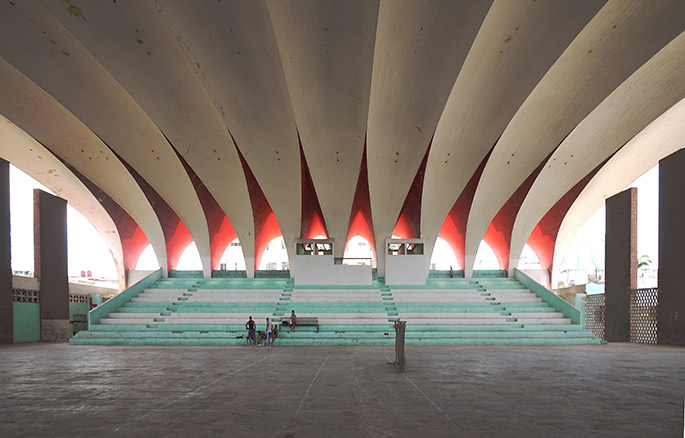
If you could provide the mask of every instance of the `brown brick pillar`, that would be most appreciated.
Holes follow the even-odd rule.
[[[10,238],[10,227],[9,164],[7,161],[0,159],[0,344],[13,343],[13,305],[12,282]]]
[[[628,342],[630,338],[630,292],[637,287],[637,188],[631,188],[606,199],[605,274],[606,282],[605,286],[606,310],[605,318],[606,330],[606,339],[610,342]]]
[[[70,336],[69,329],[69,313],[68,280],[66,201],[35,188],[34,193],[34,268],[35,276],[40,279],[40,297],[41,341],[67,342]]]
[[[657,319],[657,339],[659,344],[685,345],[685,176],[685,150],[681,150],[659,161],[659,254],[658,285],[659,289]]]

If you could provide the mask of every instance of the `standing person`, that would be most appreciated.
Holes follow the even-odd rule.
[[[256,346],[256,342],[255,331],[256,326],[255,322],[252,318],[252,316],[249,316],[249,320],[247,322],[245,326],[248,331],[248,341],[250,345],[255,346]]]
[[[268,344],[268,348],[271,348],[272,344],[272,325],[268,317],[266,319],[266,333]]]
[[[290,324],[291,332],[293,332],[295,331],[295,327],[297,322],[297,318],[294,310],[292,310],[291,313],[291,319]]]

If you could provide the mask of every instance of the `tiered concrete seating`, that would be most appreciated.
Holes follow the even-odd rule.
[[[293,309],[299,317],[318,317],[320,327],[298,327],[295,333],[286,328],[279,335],[276,345],[394,345],[392,322],[399,319],[407,321],[406,344],[455,345],[530,345],[599,343],[598,339],[542,300],[515,280],[504,278],[473,279],[429,278],[427,286],[386,287],[381,280],[371,287],[295,287],[291,280],[274,278],[264,279],[221,278],[217,279],[187,278],[162,279],[103,318],[88,331],[81,331],[72,339],[72,343],[152,345],[244,345],[245,324],[250,314],[257,323],[257,329],[263,329],[267,316],[276,324]]]
[[[389,323],[387,311],[378,288],[295,288],[287,304],[289,310],[295,310],[297,315],[305,317],[312,316],[318,317],[320,326],[323,330],[328,325],[384,325],[380,330],[387,331]]]
[[[506,311],[506,306],[502,303],[542,303],[542,299],[537,296],[527,289],[487,289],[483,291],[475,289],[458,289],[450,290],[430,288],[420,289],[409,289],[391,288],[392,296],[398,308],[398,317],[411,323],[424,324],[522,324],[571,324],[570,319],[558,312],[547,312],[544,316],[538,307],[538,312],[517,312],[516,315]],[[481,303],[469,308],[462,308],[451,306],[445,306],[446,303]],[[426,311],[427,307],[433,307],[431,312]],[[414,303],[423,303],[423,307]],[[552,311],[551,307],[544,310]]]
[[[514,279],[458,279],[430,278],[426,287],[392,287],[389,292],[396,309],[397,318],[407,321],[406,343],[411,344],[528,344],[596,343],[598,341],[579,326],[571,324],[571,320],[550,306]]]

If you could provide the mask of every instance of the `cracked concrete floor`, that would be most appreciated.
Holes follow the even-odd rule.
[[[407,371],[401,374],[385,362],[395,355],[390,347],[177,347],[77,346],[41,343],[0,346],[0,437],[176,437],[197,436],[256,437],[464,437],[615,437],[683,436],[685,384],[685,348],[630,344],[542,347],[407,347]]]

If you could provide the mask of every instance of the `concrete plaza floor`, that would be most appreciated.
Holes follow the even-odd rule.
[[[386,361],[395,357],[392,348],[380,347],[134,347],[75,346],[45,343],[0,346],[0,437],[256,437],[532,437],[683,437],[685,382],[685,348],[623,344],[551,347],[407,347],[407,372],[400,373]]]

